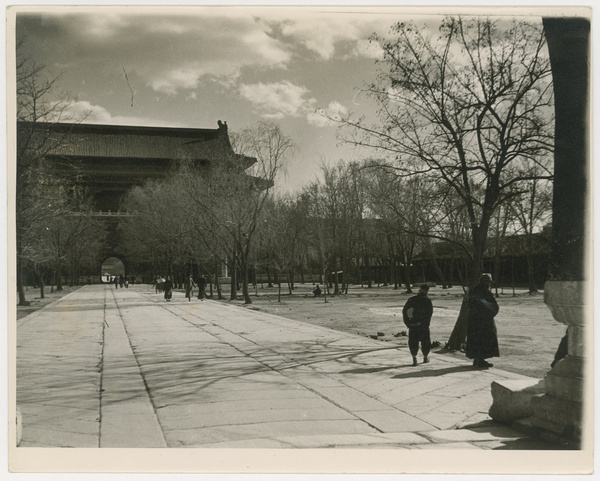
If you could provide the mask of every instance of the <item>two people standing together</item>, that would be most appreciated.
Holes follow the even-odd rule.
[[[205,278],[201,275],[197,285],[191,275],[186,279],[186,280],[184,285],[185,289],[185,296],[190,302],[193,295],[193,290],[196,286],[199,290],[198,295],[198,299],[203,300],[206,295],[205,291],[207,282]],[[164,282],[164,296],[168,303],[172,297],[173,286],[174,288],[173,282],[168,275],[167,278]]]
[[[479,369],[485,369],[494,366],[485,359],[499,356],[497,333],[494,318],[499,311],[499,307],[490,289],[492,278],[490,274],[485,274],[481,276],[479,284],[469,291],[467,300],[468,304],[468,323],[466,348],[465,352],[468,359],[473,359],[473,366]],[[413,359],[413,367],[418,365],[417,356],[420,344],[423,357],[423,363],[428,363],[431,348],[430,325],[433,309],[432,302],[428,297],[429,285],[422,284],[417,295],[409,298],[403,309],[403,320],[409,330],[408,339],[409,349]]]

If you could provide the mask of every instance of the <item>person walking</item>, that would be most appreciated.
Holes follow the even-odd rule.
[[[170,302],[172,295],[173,283],[169,275],[166,279],[164,282],[164,297],[167,302]]]
[[[192,275],[190,275],[186,281],[185,284],[186,299],[187,297],[189,302],[190,301],[193,294],[193,288],[197,286],[196,285],[193,279]]]
[[[468,292],[468,320],[466,350],[465,352],[468,359],[473,359],[473,366],[479,369],[486,369],[494,365],[486,361],[487,358],[495,357],[499,357],[499,348],[497,335],[497,331],[494,318],[499,311],[499,307],[490,289],[492,278],[491,274],[486,273],[481,276],[479,284]]]
[[[423,357],[423,363],[429,363],[429,353],[431,348],[430,329],[430,324],[433,311],[432,303],[428,296],[429,287],[426,283],[420,286],[417,295],[408,299],[402,311],[404,323],[409,328],[408,343],[410,352],[413,358],[413,366],[418,366],[417,357],[420,342]]]
[[[115,289],[117,289],[119,284],[119,280],[118,276],[115,275],[114,280]]]
[[[202,275],[199,277],[198,286],[199,291],[198,294],[198,300],[199,298],[202,302],[203,301],[205,297],[205,291],[207,283],[206,277]]]

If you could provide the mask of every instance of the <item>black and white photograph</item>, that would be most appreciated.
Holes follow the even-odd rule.
[[[12,473],[242,473],[591,475],[594,468],[594,402],[592,144],[592,7],[460,7],[328,5],[215,5],[166,5],[14,5],[6,8],[8,349],[8,467]]]

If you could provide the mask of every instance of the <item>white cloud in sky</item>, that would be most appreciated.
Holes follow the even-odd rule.
[[[356,43],[354,50],[355,55],[368,58],[379,59],[383,59],[383,50],[380,45],[376,42],[371,42],[367,39],[359,39]]]
[[[290,46],[272,37],[268,27],[247,13],[236,16],[228,15],[136,15],[132,12],[96,15],[88,14],[49,15],[40,22],[31,21],[30,35],[39,35],[46,43],[49,37],[56,47],[60,46],[63,70],[68,70],[83,58],[97,66],[102,65],[105,72],[120,73],[124,67],[131,77],[136,76],[155,91],[172,95],[181,91],[197,89],[203,78],[229,83],[239,77],[243,67],[253,67],[265,69],[285,69],[291,58]]]
[[[348,109],[336,101],[331,101],[327,108],[318,109],[315,111],[307,114],[307,122],[311,125],[318,127],[322,127],[333,126],[348,114]]]
[[[101,106],[92,104],[88,101],[77,101],[70,104],[62,110],[60,118],[57,117],[47,120],[52,121],[75,122],[82,121],[85,123],[97,124],[118,125],[153,126],[176,127],[185,127],[185,125],[171,122],[166,122],[161,120],[142,117],[130,116],[114,116],[105,108]]]
[[[392,21],[384,17],[377,16],[373,17],[362,15],[352,17],[342,14],[330,14],[332,15],[314,17],[308,16],[298,16],[292,21],[286,23],[283,28],[283,33],[301,43],[308,49],[316,53],[324,60],[329,60],[335,55],[338,44],[342,42],[359,43],[364,44],[375,30],[381,30],[382,26],[387,30]],[[356,55],[364,55],[369,58],[373,58],[374,53],[363,46],[354,48]]]
[[[245,84],[240,86],[239,91],[240,95],[247,100],[252,103],[255,109],[262,117],[272,119],[280,119],[286,117],[298,117],[311,110],[316,102],[315,98],[307,98],[307,95],[310,93],[306,87],[296,85],[288,81],[274,83],[267,83]]]
[[[372,57],[376,54],[366,46],[366,39],[385,23],[388,29],[391,21],[380,16],[329,14],[303,10],[234,8],[230,9],[208,8],[188,13],[144,14],[128,9],[97,15],[88,13],[76,14],[50,15],[31,27],[31,35],[40,32],[46,42],[50,38],[55,46],[61,50],[62,70],[69,70],[83,59],[101,66],[104,71],[119,76],[124,67],[132,79],[136,77],[156,92],[171,95],[200,88],[205,79],[234,88],[246,67],[267,70],[286,70],[294,59],[300,44],[323,60],[330,60],[335,56],[340,45],[353,50],[355,55]]]

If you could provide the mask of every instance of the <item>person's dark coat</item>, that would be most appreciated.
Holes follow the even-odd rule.
[[[403,309],[403,321],[409,329],[408,340],[408,346],[412,356],[416,359],[420,342],[422,351],[424,357],[427,358],[431,348],[430,330],[429,328],[433,311],[433,307],[431,301],[424,292],[420,291],[419,294],[408,299]]]
[[[499,350],[496,326],[494,320],[494,318],[499,311],[499,307],[491,291],[484,284],[480,284],[469,291],[468,300],[468,321],[466,351],[466,356],[470,359],[483,360],[492,357],[499,357]]]
[[[206,295],[205,288],[206,290],[207,281],[205,277],[201,275],[198,281],[198,290],[199,288],[198,295],[198,299],[204,299]]]
[[[418,326],[429,327],[433,313],[433,308],[431,300],[425,295],[418,294],[408,299],[403,309],[403,320],[407,327],[416,327]],[[409,314],[412,308],[412,318]]]
[[[172,280],[168,279],[164,281],[164,298],[168,300],[170,300],[172,296],[173,283]]]

